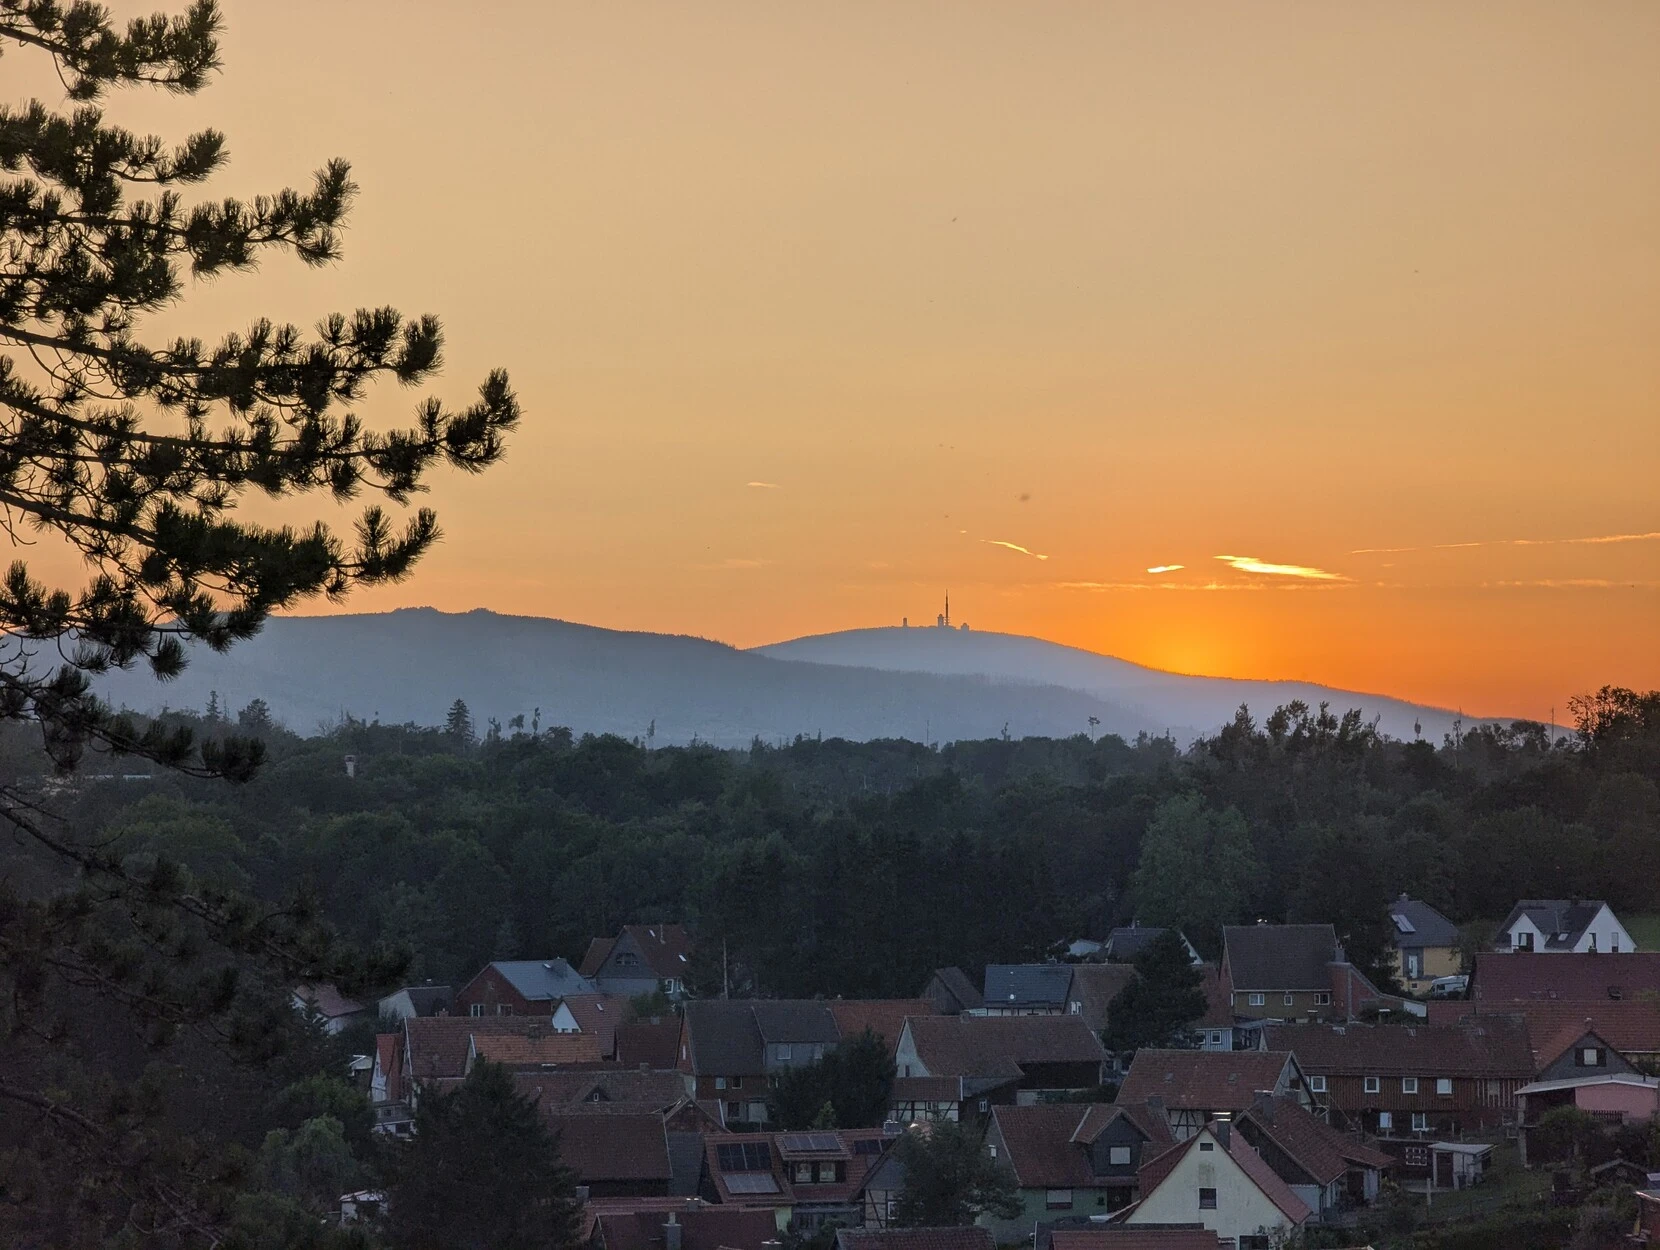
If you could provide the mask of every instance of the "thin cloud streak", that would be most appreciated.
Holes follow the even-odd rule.
[[[696,571],[716,571],[747,570],[765,567],[773,563],[771,560],[743,558],[729,558],[716,563],[693,564],[691,568]]]
[[[1346,590],[1354,588],[1356,584],[1347,580],[1334,582],[1309,582],[1293,580],[1281,583],[1259,582],[1190,582],[1178,581],[1132,582],[1071,581],[1047,584],[1051,589],[1093,592],[1142,591],[1171,592],[1294,592]]]
[[[1040,561],[1047,561],[1050,557],[1046,554],[1037,553],[1023,546],[1013,543],[1000,540],[993,540],[981,539],[980,542],[988,545],[992,545],[1007,549],[1020,554],[1025,555]]]
[[[1265,562],[1254,556],[1216,555],[1215,559],[1226,563],[1238,571],[1257,574],[1320,581],[1348,581],[1343,575],[1308,566]]]
[[[1181,570],[1186,567],[1181,564],[1169,564],[1149,567],[1145,571],[1150,574],[1161,574]]]
[[[764,481],[750,481],[745,484],[749,488],[769,490],[781,490],[782,486],[778,484]]]
[[[1355,549],[1348,554],[1385,554],[1507,546],[1526,547],[1564,545],[1605,545],[1660,540],[1660,531],[1642,533],[1620,534],[1551,539],[1525,539],[1491,540],[1412,546]]]

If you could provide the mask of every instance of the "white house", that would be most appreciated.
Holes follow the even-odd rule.
[[[1501,925],[1495,944],[1498,951],[1548,953],[1629,953],[1637,950],[1634,941],[1605,902],[1598,900],[1521,900]]]
[[[1123,1221],[1127,1225],[1201,1223],[1225,1242],[1231,1239],[1239,1250],[1272,1250],[1311,1218],[1311,1210],[1227,1122],[1213,1122],[1185,1141],[1143,1164],[1138,1175],[1143,1198],[1129,1210]]]

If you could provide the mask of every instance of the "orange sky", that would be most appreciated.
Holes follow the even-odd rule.
[[[1492,714],[1544,717],[1573,693],[1607,682],[1660,688],[1660,5],[1648,3],[1442,5],[801,3],[229,2],[224,76],[193,101],[123,92],[108,103],[118,121],[174,137],[205,123],[227,130],[234,162],[212,194],[246,194],[304,180],[328,156],[348,156],[363,190],[341,264],[319,273],[288,261],[202,287],[156,328],[213,335],[264,314],[309,324],[332,309],[384,302],[446,318],[449,366],[436,392],[462,402],[491,365],[509,368],[529,415],[504,465],[475,481],[443,476],[432,494],[449,538],[408,585],[354,598],[352,611],[430,602],[757,643],[849,626],[931,620],[947,588],[958,618],[1191,672],[1312,679]],[[56,87],[19,51],[3,62],[9,99]],[[384,387],[362,410],[380,423],[407,418],[414,396]],[[1327,580],[1233,567],[1222,554],[1336,574]],[[1627,536],[1623,542],[1512,542]]]

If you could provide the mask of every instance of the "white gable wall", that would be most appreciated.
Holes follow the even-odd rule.
[[[919,1077],[932,1075],[921,1060],[917,1052],[911,1027],[908,1021],[903,1028],[896,1051],[895,1060],[896,1076],[901,1077]]]
[[[1593,950],[1603,953],[1613,952],[1628,953],[1636,950],[1635,942],[1605,904],[1574,948],[1575,952],[1583,953]]]
[[[1284,1214],[1216,1142],[1208,1127],[1198,1135],[1198,1142],[1191,1146],[1172,1172],[1137,1206],[1125,1222],[1132,1225],[1144,1224],[1200,1222],[1224,1240],[1260,1234],[1289,1233],[1292,1227]],[[1213,1211],[1199,1208],[1199,1189],[1208,1187],[1217,1190],[1217,1206]],[[1214,1148],[1207,1152],[1201,1148],[1207,1141]]]

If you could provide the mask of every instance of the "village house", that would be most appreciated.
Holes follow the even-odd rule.
[[[403,1056],[402,1035],[395,1034],[377,1034],[369,1091],[370,1104],[375,1118],[374,1131],[406,1137],[412,1130],[413,1114],[403,1076]]]
[[[992,1104],[1033,1103],[1047,1095],[1092,1089],[1100,1086],[1107,1057],[1098,1039],[1077,1015],[980,1017],[964,1015],[908,1017],[895,1055],[898,1078],[943,1077],[960,1079],[959,1118],[988,1115]]]
[[[629,998],[661,992],[674,1001],[684,997],[688,963],[692,952],[691,938],[684,926],[678,924],[626,925],[615,938],[593,938],[577,970],[600,992]]]
[[[1132,963],[1143,950],[1168,930],[1162,927],[1132,925],[1113,929],[1102,944],[1101,955],[1107,960],[1120,963]],[[1193,964],[1198,965],[1203,961],[1185,936],[1178,929],[1177,933]]]
[[[1634,941],[1603,900],[1520,900],[1502,923],[1495,944],[1495,951],[1513,953],[1630,953],[1636,950]]]
[[[393,1017],[404,1019],[416,1016],[431,1016],[452,1014],[453,990],[451,986],[427,983],[419,986],[406,986],[378,1000],[378,1012],[381,1017]]]
[[[1122,1217],[1126,1225],[1199,1223],[1239,1250],[1271,1250],[1309,1221],[1313,1211],[1273,1170],[1249,1143],[1225,1121],[1210,1124],[1141,1166],[1140,1185],[1144,1196]]]
[[[563,958],[548,960],[495,961],[487,965],[456,993],[454,1014],[475,1017],[502,1016],[541,1016],[550,1021],[559,1002],[572,995],[596,993],[594,985],[579,974]]]
[[[1381,993],[1360,970],[1350,964],[1330,924],[1225,926],[1221,981],[1228,987],[1236,1020],[1351,1020],[1369,1012],[1390,1011],[1423,1014],[1423,1006]]]
[[[1056,1103],[1031,1106],[997,1106],[992,1111],[985,1142],[989,1155],[1012,1171],[1024,1207],[1015,1218],[985,1220],[1001,1244],[1025,1236],[1037,1221],[1070,1215],[1093,1216],[1120,1210],[1138,1198],[1138,1170],[1144,1159],[1160,1153],[1175,1142],[1160,1110],[1141,1104],[1094,1104]]]
[[[936,1014],[934,1004],[926,998],[913,999],[831,999],[826,1003],[837,1028],[839,1039],[843,1042],[858,1038],[867,1030],[884,1044],[890,1057],[896,1053],[906,1018]]]
[[[970,1012],[990,1016],[1015,1015],[1064,1014],[1074,966],[1068,964],[1045,963],[1014,965],[988,965],[985,971],[982,998],[983,1006]]]
[[[1263,1094],[1233,1120],[1234,1130],[1250,1143],[1274,1172],[1309,1206],[1318,1220],[1335,1213],[1371,1204],[1379,1195],[1384,1174],[1396,1163],[1390,1155],[1365,1145],[1357,1138],[1337,1130],[1295,1101]]]
[[[935,970],[920,996],[932,1002],[935,1013],[943,1015],[955,1015],[977,1011],[984,1007],[984,999],[981,992],[962,969],[953,966]]]
[[[884,1229],[863,1228],[839,1229],[836,1234],[835,1250],[995,1250],[995,1244],[988,1230],[980,1226],[968,1227]]]
[[[368,1005],[342,995],[335,986],[326,984],[303,984],[294,988],[291,997],[293,1008],[301,1014],[317,1020],[325,1032],[331,1035],[339,1033],[358,1021],[370,1018]]]
[[[1108,1026],[1110,1004],[1136,977],[1135,969],[1128,964],[1108,963],[1074,964],[1066,1001],[1066,1013],[1080,1017],[1093,1032],[1099,1034]]]
[[[403,1020],[402,1055],[398,1076],[403,1088],[397,1096],[414,1106],[423,1087],[444,1089],[462,1081],[475,1054],[475,1039],[489,1036],[556,1037],[566,1056],[582,1054],[591,1062],[595,1057],[592,1041],[578,1036],[553,1034],[547,1019],[539,1016],[494,1016],[482,1017],[450,1016],[446,1017],[415,1017]]]
[[[678,1067],[682,1026],[681,1016],[672,1014],[620,1021],[615,1027],[615,1059],[618,1064],[630,1067],[672,1070]]]
[[[571,1169],[593,1197],[643,1196],[669,1196],[673,1177],[668,1145],[668,1132],[662,1116],[651,1112],[624,1112],[609,1114],[551,1114],[545,1120],[558,1141],[560,1162]]]
[[[779,1071],[814,1063],[839,1042],[841,1034],[827,1003],[815,1000],[687,1000],[677,1065],[693,1098],[718,1108],[725,1125],[764,1125],[768,1118],[768,1076]]]
[[[1231,992],[1223,981],[1220,968],[1215,964],[1201,963],[1199,967],[1206,1004],[1205,1013],[1191,1025],[1201,1049],[1209,1051],[1230,1051],[1242,1048],[1240,1036],[1236,1033]]]
[[[1388,908],[1390,948],[1393,954],[1395,977],[1411,994],[1424,995],[1436,978],[1458,974],[1463,970],[1458,927],[1428,904],[1402,893]]]
[[[1039,1229],[1036,1250],[1234,1250],[1232,1244],[1224,1245],[1214,1231],[1197,1222],[1154,1226],[1121,1224],[1093,1225],[1086,1227],[1060,1226]]]
[[[1533,1060],[1526,1023],[1518,1016],[1491,1016],[1449,1025],[1422,1024],[1270,1025],[1263,1030],[1263,1045],[1295,1054],[1313,1096],[1325,1104],[1336,1123],[1385,1138],[1420,1139],[1494,1128],[1515,1118],[1515,1092],[1532,1078]]]
[[[865,1180],[886,1153],[889,1139],[881,1129],[788,1133],[711,1134],[705,1138],[702,1196],[711,1203],[772,1210],[779,1230],[810,1237],[830,1222],[852,1225],[862,1217]]]
[[[695,1200],[674,1204],[667,1210],[598,1210],[585,1242],[595,1250],[765,1250],[769,1243],[777,1244],[778,1230],[771,1211],[709,1205]],[[591,1200],[589,1207],[608,1205]]]
[[[596,1065],[602,1062],[597,1039],[587,1035],[554,1032],[538,1019],[531,1029],[521,1033],[475,1031],[468,1036],[468,1052],[465,1071],[470,1071],[477,1062],[491,1062],[511,1071],[548,1070],[570,1065]]]
[[[1145,1048],[1137,1052],[1117,1095],[1122,1102],[1151,1104],[1162,1108],[1175,1139],[1184,1141],[1214,1119],[1242,1114],[1263,1092],[1308,1107],[1312,1100],[1297,1058],[1285,1050],[1222,1052]]]
[[[629,1000],[617,995],[596,993],[571,995],[561,1000],[552,1013],[551,1026],[555,1032],[585,1034],[595,1039],[601,1059],[610,1060],[616,1057],[616,1032],[619,1025],[629,1018],[631,1011]]]
[[[1575,1107],[1607,1125],[1647,1123],[1660,1113],[1660,1078],[1633,1073],[1592,1075],[1536,1082],[1522,1086],[1517,1092],[1520,1159],[1525,1166],[1531,1163],[1529,1146],[1530,1137],[1544,1115],[1558,1107]]]
[[[1605,951],[1596,953],[1544,953],[1478,954],[1474,961],[1468,997],[1485,1010],[1509,1010],[1513,1005],[1550,1002],[1607,1003],[1660,998],[1660,952],[1621,953],[1616,960]]]

